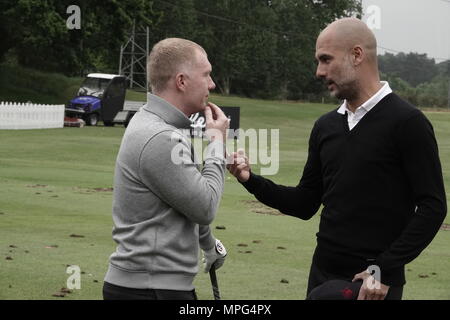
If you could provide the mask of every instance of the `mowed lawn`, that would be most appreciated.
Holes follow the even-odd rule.
[[[124,132],[124,127],[95,127],[55,129],[49,130],[0,131],[0,299],[101,299],[102,281],[107,268],[109,256],[116,247],[111,238],[112,224],[111,216],[113,176],[116,155]],[[261,205],[227,173],[225,191],[217,217],[212,226],[215,236],[223,241],[229,253],[225,264],[217,273],[223,299],[304,299],[310,263],[315,244],[315,234],[318,228],[319,214],[307,221],[281,215],[276,211]],[[210,99],[221,106],[241,106],[241,128],[279,129],[279,170],[272,180],[289,186],[297,184],[307,157],[307,143],[313,123],[319,116],[336,107],[327,105],[255,100],[230,97],[214,96]],[[413,262],[407,266],[407,285],[404,292],[404,299],[450,299],[450,230],[441,230],[430,246]],[[450,188],[450,113],[425,113],[434,125],[439,146],[447,192]],[[70,264],[81,268],[81,289],[61,295],[70,274],[65,272]],[[200,299],[213,299],[208,275],[201,271],[194,282]],[[144,95],[130,94],[127,99],[142,99]],[[259,174],[259,165],[253,168]]]

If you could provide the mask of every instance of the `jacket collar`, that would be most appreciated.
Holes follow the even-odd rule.
[[[174,126],[179,129],[190,128],[192,123],[190,119],[178,109],[174,106],[162,98],[154,94],[148,93],[147,96],[147,104],[142,108],[146,111],[153,113],[161,118],[167,123]]]

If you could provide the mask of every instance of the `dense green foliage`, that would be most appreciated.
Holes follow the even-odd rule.
[[[76,77],[68,77],[58,73],[49,73],[15,65],[5,64],[0,64],[0,101],[17,102],[22,103],[30,101],[35,103],[50,104],[64,104],[75,96],[83,79]]]
[[[415,105],[423,107],[450,107],[448,99],[450,99],[450,61],[446,61],[436,64],[434,59],[428,58],[426,54],[408,53],[409,54],[401,53],[395,55],[387,53],[379,57],[379,66],[382,73],[382,78],[389,81],[392,88],[400,95]]]
[[[3,45],[0,51],[0,60],[9,51],[23,65],[47,71],[55,71],[62,72],[68,75],[83,75],[88,70],[114,70],[117,65],[118,54],[120,46],[128,34],[134,19],[151,26],[153,20],[146,17],[151,13],[150,2],[143,0],[111,1],[89,0],[2,0],[0,4],[0,27]],[[79,5],[81,13],[81,29],[67,29],[66,21],[72,15],[66,11],[70,5]]]
[[[209,54],[214,68],[214,78],[221,93],[232,93],[250,96],[307,99],[319,94],[323,89],[314,77],[314,56],[315,38],[321,29],[336,18],[361,13],[360,1],[352,0],[321,1],[305,0],[251,0],[247,1],[229,0],[210,1],[206,0],[156,0],[152,1],[140,0],[108,1],[89,0],[5,0],[0,3],[0,27],[3,45],[0,51],[0,59],[17,59],[20,64],[45,71],[60,72],[70,76],[81,76],[91,71],[116,72],[119,60],[120,45],[125,43],[135,20],[136,24],[150,26],[150,44],[155,43],[165,37],[184,37],[202,44]],[[68,30],[66,22],[72,14],[66,12],[69,5],[78,5],[81,10],[81,29]]]
[[[165,37],[181,37],[193,40],[205,47],[213,67],[213,78],[220,93],[251,97],[285,99],[337,103],[328,94],[321,83],[315,77],[315,42],[319,31],[336,18],[361,14],[360,0],[249,0],[245,1],[233,0],[121,0],[2,0],[0,4],[0,31],[2,35],[2,45],[0,49],[0,60],[48,72],[62,73],[68,76],[83,76],[89,72],[117,73],[121,46],[127,41],[133,26],[148,26],[150,31],[150,46]],[[413,53],[387,54],[380,56],[380,67],[384,77],[401,96],[416,105],[424,107],[447,107],[449,91],[450,63],[446,62],[439,64],[425,55]],[[73,15],[66,9],[71,5],[78,5],[81,11],[80,20],[80,29],[68,29],[65,22]]]

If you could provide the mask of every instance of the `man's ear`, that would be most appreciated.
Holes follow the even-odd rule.
[[[354,67],[362,63],[363,60],[365,55],[364,49],[361,47],[363,46],[355,45],[352,50],[352,55]]]
[[[175,81],[176,87],[177,89],[184,92],[186,89],[186,75],[183,73],[177,73],[175,77]]]

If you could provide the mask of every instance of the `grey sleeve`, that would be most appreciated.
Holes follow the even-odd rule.
[[[199,228],[199,240],[200,248],[203,250],[208,250],[214,247],[215,243],[215,239],[216,240],[211,231],[210,226],[206,225],[200,225]]]
[[[182,134],[174,131],[163,131],[152,137],[144,147],[139,158],[139,174],[142,182],[154,192],[159,198],[192,221],[201,225],[209,225],[213,220],[219,205],[223,190],[225,169],[224,145],[217,140],[207,145],[205,163],[201,173],[192,161],[190,144]]]

